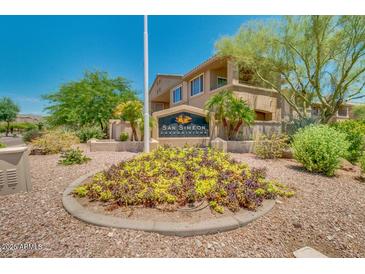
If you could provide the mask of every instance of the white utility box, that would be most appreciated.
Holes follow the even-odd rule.
[[[29,169],[28,154],[28,147],[10,147],[0,149],[0,195],[4,195],[16,193],[21,192],[27,192],[31,190],[31,182]]]

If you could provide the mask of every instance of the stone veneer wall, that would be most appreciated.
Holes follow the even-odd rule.
[[[227,141],[227,152],[238,153],[254,153],[254,141]]]

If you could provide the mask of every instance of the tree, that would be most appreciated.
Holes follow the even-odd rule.
[[[0,100],[0,121],[2,121],[6,122],[6,136],[8,136],[10,129],[10,123],[16,119],[16,117],[20,110],[19,109],[19,108],[10,98],[6,97],[2,97]]]
[[[116,106],[115,110],[114,111],[114,115],[118,117],[122,120],[124,121],[128,121],[130,123],[132,131],[131,141],[138,141],[137,129],[141,120],[143,120],[143,104],[138,100],[133,100],[129,101],[123,102]]]
[[[262,86],[269,87],[281,94],[296,113],[302,118],[307,116],[307,109],[313,102],[320,103],[320,122],[326,123],[333,117],[342,104],[352,100],[365,97],[365,16],[288,16],[278,21],[252,22],[242,26],[238,33],[232,37],[224,37],[215,44],[219,55],[232,57],[236,61],[240,68],[251,71],[253,75],[252,81],[259,81]]]
[[[356,120],[361,120],[365,121],[365,105],[363,104],[364,105],[360,105],[354,106],[353,111],[353,115]]]
[[[222,126],[224,130],[225,136],[228,140],[234,140],[241,126],[245,124],[248,125],[252,124],[255,118],[255,114],[253,110],[249,108],[246,102],[239,98],[234,95],[232,91],[228,90],[225,90],[218,93],[213,96],[206,102],[205,107],[209,111],[209,116],[214,115],[214,119],[218,122],[218,125]]]
[[[107,129],[108,120],[112,118],[114,109],[120,102],[124,102],[128,100],[137,100],[136,92],[132,91],[127,80],[122,77],[111,78],[106,72],[86,72],[83,79],[63,84],[57,92],[43,96],[47,100],[51,103],[46,109],[49,113],[48,122],[54,126],[65,125],[77,128],[84,126],[99,126],[105,133]]]

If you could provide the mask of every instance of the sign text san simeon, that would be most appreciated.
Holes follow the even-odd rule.
[[[159,137],[209,137],[209,125],[204,116],[197,115],[183,112],[160,118],[159,121]]]

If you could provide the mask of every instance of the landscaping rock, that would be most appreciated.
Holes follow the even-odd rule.
[[[330,242],[331,241],[334,239],[334,235],[328,235],[327,238]]]
[[[219,150],[224,151],[222,152],[227,152],[227,141],[224,140],[220,138],[216,138],[211,142],[211,146],[216,149]]]
[[[297,258],[326,258],[328,257],[318,251],[310,247],[307,246],[293,252],[294,256]]]
[[[340,164],[340,168],[345,171],[354,171],[356,170],[356,166],[351,163],[345,159],[342,158]]]
[[[195,243],[198,248],[199,248],[203,245],[201,241],[197,239],[195,239]]]
[[[354,179],[354,175],[344,171],[339,177],[328,177],[303,171],[296,162],[283,159],[273,160],[259,160],[254,155],[242,154],[232,154],[235,159],[244,161],[254,167],[266,166],[268,177],[284,183],[295,189],[296,195],[289,199],[283,199],[281,204],[277,204],[270,212],[246,226],[232,231],[210,235],[184,238],[124,229],[113,229],[113,237],[107,237],[111,229],[87,224],[74,218],[65,211],[61,201],[62,193],[70,183],[83,175],[134,156],[134,153],[118,152],[88,152],[85,146],[86,156],[93,158],[89,163],[75,166],[63,166],[56,164],[60,155],[29,156],[33,191],[0,197],[0,243],[37,243],[42,245],[42,249],[32,250],[0,250],[0,257],[178,257],[294,257],[293,251],[304,245],[309,245],[329,257],[365,257],[365,224],[364,219],[365,205],[362,200],[365,195],[365,186]],[[206,248],[206,243],[220,242],[221,247],[214,250]],[[299,221],[303,224],[303,229],[294,229],[293,224]],[[336,237],[330,242],[326,237],[335,233]],[[334,230],[334,226],[341,228],[338,232]],[[345,234],[353,235],[353,239]]]
[[[287,148],[289,149],[286,149],[283,151],[282,158],[288,159],[292,159],[294,158],[292,149],[291,148]]]

